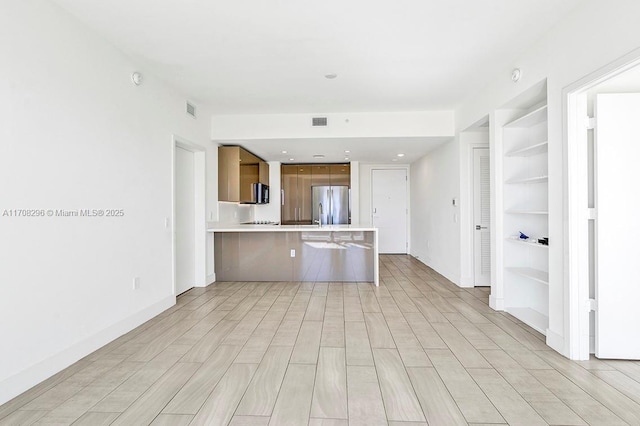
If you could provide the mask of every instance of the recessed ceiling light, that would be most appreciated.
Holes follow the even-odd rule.
[[[289,158],[289,161],[294,161],[294,158]]]
[[[348,160],[349,160],[349,157],[346,157],[343,159]]]
[[[337,76],[337,74],[333,73],[328,73],[330,74],[326,74],[325,77],[327,79],[335,79]]]
[[[405,154],[404,153],[400,153],[396,155],[399,157],[404,157]]]
[[[288,151],[284,150],[280,152],[283,154],[286,154],[287,152]]]
[[[321,154],[316,154],[312,156],[314,157],[312,158],[321,159],[325,157],[325,155]]]
[[[346,150],[343,152],[347,153],[350,153],[350,150]]]

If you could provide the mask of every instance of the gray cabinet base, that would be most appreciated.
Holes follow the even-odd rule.
[[[375,269],[378,265],[375,235],[374,231],[332,231],[322,232],[316,231],[306,232],[214,232],[215,269],[217,281],[288,281],[353,282],[375,282],[377,275]],[[291,257],[293,249],[296,257]]]

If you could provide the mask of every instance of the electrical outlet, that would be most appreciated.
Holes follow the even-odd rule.
[[[133,277],[133,290],[136,290],[140,288],[140,279],[139,277],[135,277],[134,279]]]
[[[296,256],[296,251],[295,249],[291,249],[290,252],[290,257],[293,258]]]

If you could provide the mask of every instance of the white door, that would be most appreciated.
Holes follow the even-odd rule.
[[[474,148],[473,177],[473,188],[474,246],[474,286],[490,286],[491,268],[491,251],[489,226],[490,220],[490,171],[489,148]]]
[[[378,229],[379,252],[390,254],[407,254],[407,219],[408,215],[407,206],[407,171],[403,169],[374,169],[372,173],[372,225]]]
[[[640,94],[606,94],[596,95],[595,112],[597,122],[595,131],[596,191],[596,279],[595,294],[597,303],[596,316],[596,356],[600,358],[627,359],[640,359],[640,280],[637,263],[640,258],[640,222],[638,215],[640,208],[640,199],[638,188],[640,180]]]
[[[195,178],[194,153],[176,146],[175,169],[176,180],[175,185],[175,228],[176,250],[176,296],[195,286]]]

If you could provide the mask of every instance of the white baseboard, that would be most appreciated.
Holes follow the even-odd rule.
[[[564,347],[564,337],[554,332],[550,329],[546,329],[546,344],[553,349],[564,356],[568,356],[568,354],[564,353],[565,348]]]
[[[491,295],[490,294],[489,301],[489,306],[493,309],[497,311],[504,311],[504,299],[502,298],[496,298],[495,296]]]
[[[0,382],[0,405],[10,400],[50,377],[110,342],[130,331],[174,305],[176,300],[174,296],[170,296],[93,335],[42,361]]]
[[[212,284],[216,282],[216,274],[214,273],[207,276],[207,286]]]
[[[475,287],[474,284],[474,278],[469,276],[461,276],[460,283],[460,285],[459,286],[463,288],[471,288]]]

